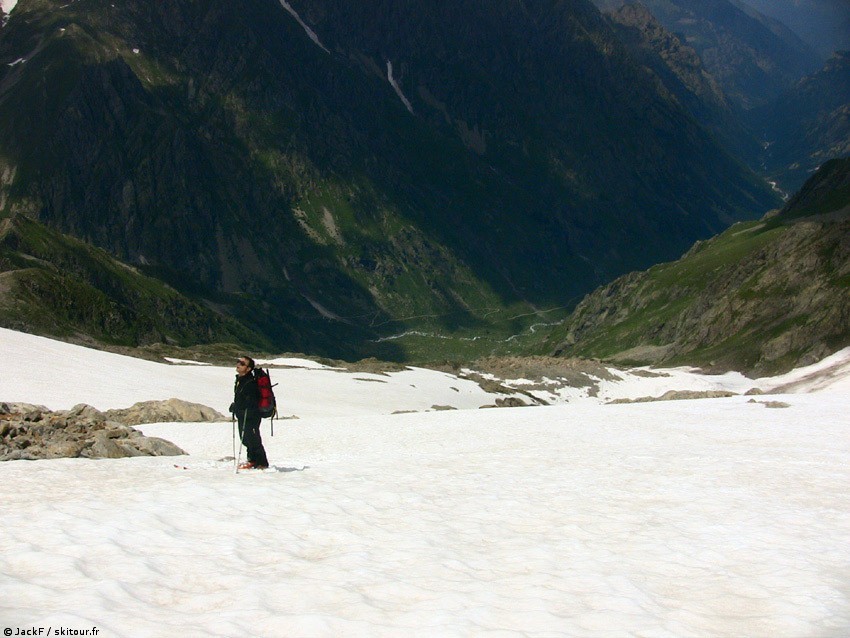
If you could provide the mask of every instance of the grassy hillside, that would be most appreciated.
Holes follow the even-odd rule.
[[[625,276],[585,297],[568,320],[550,335],[547,344],[556,354],[599,358],[638,364],[655,363],[699,365],[717,369],[734,369],[765,373],[778,372],[816,360],[850,343],[850,159],[828,162],[779,214],[757,222],[739,223],[715,238],[698,244],[679,260]]]
[[[179,293],[169,286],[114,259],[104,251],[59,233],[23,216],[0,218],[0,326],[75,340],[95,341],[113,345],[135,346],[163,342],[178,345],[219,342],[238,342],[258,347],[269,344],[259,334]]]

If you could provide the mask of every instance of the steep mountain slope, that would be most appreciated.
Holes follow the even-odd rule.
[[[107,253],[49,229],[34,221],[21,216],[0,220],[0,326],[40,332],[72,339],[95,340],[108,344],[133,346],[161,342],[186,345],[207,342],[236,342],[261,347],[269,344],[262,337],[190,299],[157,280],[143,275],[110,257]]]
[[[756,222],[737,224],[716,238],[699,243],[680,260],[627,275],[585,297],[568,321],[553,333],[550,342],[558,355],[601,357],[614,360],[644,363],[686,363],[759,372],[785,371],[797,365],[811,363],[850,343],[850,160],[837,160],[826,163],[778,215]]]
[[[618,273],[676,255],[696,238],[713,234],[735,220],[759,215],[776,201],[766,187],[723,152],[621,47],[608,26],[590,4],[511,0],[431,6],[401,0],[284,2],[247,0],[238,11],[222,0],[147,2],[21,0],[0,35],[0,200],[4,211],[24,213],[99,246],[183,290],[215,300],[221,310],[244,317],[281,348],[335,355],[375,352],[398,359],[407,356],[402,342],[375,344],[377,338],[424,328],[448,335],[492,329],[506,337],[523,328],[518,316],[561,305]]]
[[[835,51],[850,49],[850,4],[841,0],[740,0],[740,4],[751,6],[763,14],[779,20],[821,54],[824,59],[830,57]]]
[[[821,62],[819,56],[795,34],[778,22],[729,0],[641,0],[656,18],[667,28],[696,50],[709,72],[720,84],[726,96],[735,107],[749,109],[767,103],[800,78],[817,69]],[[615,9],[624,4],[624,0],[593,0],[597,5],[608,10]]]
[[[745,128],[739,116],[731,107],[716,79],[708,72],[696,51],[668,30],[652,15],[647,7],[640,3],[630,3],[606,14],[612,22],[619,37],[637,59],[656,74],[667,90],[704,126],[721,140],[725,147],[752,166],[757,166],[762,150],[761,144],[754,134]]]
[[[850,155],[850,52],[836,52],[820,71],[803,79],[770,105],[753,111],[749,116],[753,126],[760,126],[768,145],[764,155],[764,166],[771,178],[790,190],[798,189],[821,164],[830,159]]]

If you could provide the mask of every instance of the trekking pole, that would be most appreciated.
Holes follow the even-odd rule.
[[[239,467],[241,464],[241,452],[243,441],[242,439],[243,437],[244,428],[247,427],[247,408],[243,417],[242,428],[240,428],[239,436],[239,440],[237,446],[238,451],[236,459],[236,468],[235,473],[238,474],[239,472]]]
[[[239,466],[241,463],[241,442],[238,446],[238,455],[236,459],[235,472],[237,475],[239,472]]]
[[[236,423],[235,414],[232,413],[232,431],[233,447],[233,451],[234,467],[235,473],[238,473],[238,466],[236,444]]]

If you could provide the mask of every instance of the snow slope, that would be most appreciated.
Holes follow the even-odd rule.
[[[273,439],[264,428],[271,470],[233,473],[231,424],[154,424],[140,429],[172,440],[190,453],[188,457],[0,462],[0,627],[98,629],[98,636],[437,636],[846,637],[850,630],[850,401],[836,361],[819,371],[833,370],[833,385],[815,392],[768,397],[791,406],[773,410],[742,395],[725,399],[610,405],[588,399],[551,407],[387,414],[398,405],[414,405],[413,394],[398,399],[393,393],[416,384],[421,405],[437,404],[456,394],[457,379],[416,370],[357,385],[349,374],[319,369],[277,369],[293,401],[319,404],[299,419],[278,423]],[[232,371],[204,366],[154,364],[0,330],[0,354],[9,365],[0,380],[0,398],[63,406],[86,400],[100,407],[150,399],[160,385],[178,382],[179,398],[227,397]],[[374,403],[370,410],[351,388],[364,386]],[[780,381],[799,382],[811,369]],[[462,401],[491,399],[470,392]],[[56,373],[52,386],[38,377]]]
[[[234,369],[205,365],[174,359],[158,363],[95,350],[0,328],[0,360],[22,363],[0,376],[0,401],[32,402],[53,409],[66,409],[83,402],[102,410],[128,407],[137,401],[162,400],[174,397],[210,406],[225,414],[231,400]],[[280,358],[258,361],[259,365],[284,366],[271,370],[282,415],[304,417],[327,417],[429,410],[436,406],[466,409],[492,405],[501,395],[486,392],[469,380],[441,372],[416,368],[384,374],[346,372],[305,360]],[[645,367],[631,371],[611,370],[617,381],[599,380],[599,395],[592,397],[585,388],[560,387],[557,392],[531,392],[551,402],[606,402],[614,399],[659,396],[670,390],[726,390],[742,394],[755,387],[767,391],[779,388],[785,392],[850,389],[850,347],[820,363],[779,377],[751,380],[737,373],[707,376],[686,368],[656,369],[647,377]],[[508,385],[522,390],[524,380],[507,380]]]
[[[79,403],[87,403],[101,410],[126,407],[138,401],[162,400],[174,397],[210,406],[226,414],[232,398],[235,368],[184,364],[157,363],[90,349],[0,328],[0,360],[23,362],[17,374],[4,374],[0,380],[0,400],[34,403],[53,409],[67,409]],[[436,371],[413,369],[388,374],[350,373],[319,366],[313,362],[280,358],[267,363],[288,366],[271,370],[281,414],[288,416],[348,416],[358,414],[387,414],[397,411],[429,410],[435,405],[448,405],[460,409],[492,404],[498,395],[488,394],[475,383]]]

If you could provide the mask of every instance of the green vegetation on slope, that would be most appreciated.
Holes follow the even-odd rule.
[[[593,357],[637,364],[656,363],[701,365],[721,369],[736,369],[763,373],[784,371],[796,365],[810,363],[850,343],[850,297],[847,293],[850,257],[850,160],[836,160],[825,165],[780,213],[760,222],[739,223],[715,238],[698,244],[680,260],[624,276],[587,296],[565,323],[554,330],[545,343],[559,355]]]
[[[729,157],[628,55],[589,3],[459,2],[428,4],[384,0],[370,4],[347,0],[292,2],[328,47],[319,49],[278,2],[246,0],[238,11],[222,0],[191,2],[22,0],[0,37],[0,198],[4,211],[22,213],[97,247],[192,298],[202,298],[281,349],[348,358],[372,355],[398,360],[420,359],[473,348],[477,357],[533,340],[532,326],[552,321],[579,296],[615,274],[672,257],[696,239],[762,213],[775,197],[763,183]],[[410,114],[388,83],[386,62],[394,61],[398,84],[415,106]]]
[[[104,251],[58,233],[22,216],[0,219],[0,326],[66,338],[91,339],[113,345],[135,346],[159,342],[181,345],[217,342],[236,342],[257,347],[268,346],[266,340],[235,322],[186,297],[158,280],[144,275],[112,258]]]

